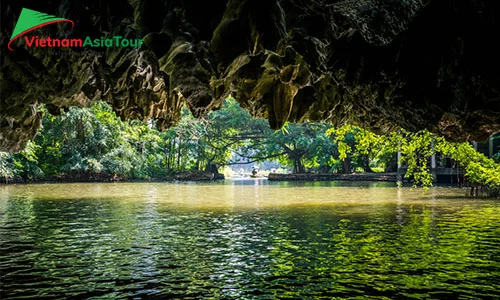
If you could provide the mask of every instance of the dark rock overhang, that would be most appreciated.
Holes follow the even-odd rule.
[[[55,115],[68,106],[86,106],[99,99],[107,101],[122,119],[156,119],[159,129],[173,126],[180,120],[180,108],[186,103],[196,118],[220,107],[224,98],[232,94],[253,116],[267,118],[272,128],[279,128],[287,121],[324,120],[340,125],[348,122],[381,133],[403,128],[412,131],[427,129],[451,140],[484,140],[500,129],[500,47],[497,41],[500,10],[494,1],[466,0],[368,0],[346,1],[325,0],[303,1],[296,0],[160,1],[112,1],[19,1],[1,4],[0,151],[20,151],[40,128],[40,116],[36,108],[43,103]],[[22,6],[72,20],[76,23],[73,29],[63,24],[47,26],[37,31],[39,36],[78,37],[120,36],[145,40],[141,48],[75,48],[69,49],[27,48],[23,42],[14,43],[15,53],[6,49]]]

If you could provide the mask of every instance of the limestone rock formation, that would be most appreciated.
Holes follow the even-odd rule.
[[[452,140],[483,140],[500,129],[500,48],[497,42],[500,12],[494,0],[310,0],[232,0],[224,1],[170,0],[64,1],[1,1],[0,66],[0,151],[20,151],[40,127],[39,105],[44,104],[55,115],[68,106],[86,106],[99,99],[107,101],[121,118],[156,119],[159,129],[173,126],[179,121],[181,108],[185,103],[197,118],[220,106],[224,98],[231,95],[255,117],[268,118],[271,128],[279,128],[287,121],[324,120],[340,125],[349,122],[380,133],[403,128],[414,131],[426,128]],[[46,26],[29,34],[64,38],[107,37],[143,38],[144,42],[140,48],[29,48],[22,39],[13,43],[14,52],[7,50],[7,45],[22,7],[74,20],[74,29],[64,24]]]

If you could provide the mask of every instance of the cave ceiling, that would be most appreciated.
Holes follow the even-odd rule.
[[[452,141],[482,141],[500,130],[500,55],[499,36],[500,12],[496,1],[466,0],[370,0],[348,1],[322,0],[292,0],[168,1],[164,0],[70,1],[1,1],[0,66],[0,151],[21,151],[40,128],[41,118],[38,108],[43,104],[53,115],[71,106],[85,107],[100,99],[108,102],[122,119],[154,119],[161,130],[179,122],[181,109],[185,104],[197,118],[220,107],[224,98],[232,96],[255,117],[267,118],[271,128],[279,128],[286,122],[327,121],[339,126],[346,123],[358,125],[378,133],[385,133],[402,128],[411,131],[427,129]],[[27,8],[69,20],[73,22],[52,24],[29,32],[26,36],[78,39],[120,36],[125,39],[143,39],[141,47],[29,47],[24,37],[12,42],[13,52],[7,48],[22,8]]]

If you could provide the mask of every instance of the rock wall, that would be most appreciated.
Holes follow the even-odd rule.
[[[166,0],[65,1],[36,1],[1,2],[0,69],[0,151],[20,151],[39,129],[41,116],[37,109],[43,103],[53,115],[70,106],[86,106],[99,99],[106,100],[123,119],[155,119],[162,130],[179,122],[181,108],[185,103],[197,118],[220,106],[224,98],[231,95],[254,116],[268,119],[271,128],[280,128],[286,121],[325,120],[340,126],[347,122],[381,133],[403,128],[414,131],[426,128],[451,140],[484,140],[500,129],[500,47],[497,42],[500,11],[495,1],[479,0],[313,0],[309,1],[289,0],[170,1]],[[13,43],[15,52],[7,50],[7,45],[22,7],[74,20],[74,29],[64,24],[47,26],[34,32],[40,36],[79,38],[117,35],[129,38],[141,38],[145,41],[140,48],[75,48],[69,49],[27,48],[22,40]]]

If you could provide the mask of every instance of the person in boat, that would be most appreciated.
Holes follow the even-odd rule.
[[[258,168],[254,166],[252,169],[252,173],[251,171],[252,176],[257,176],[258,172]]]

